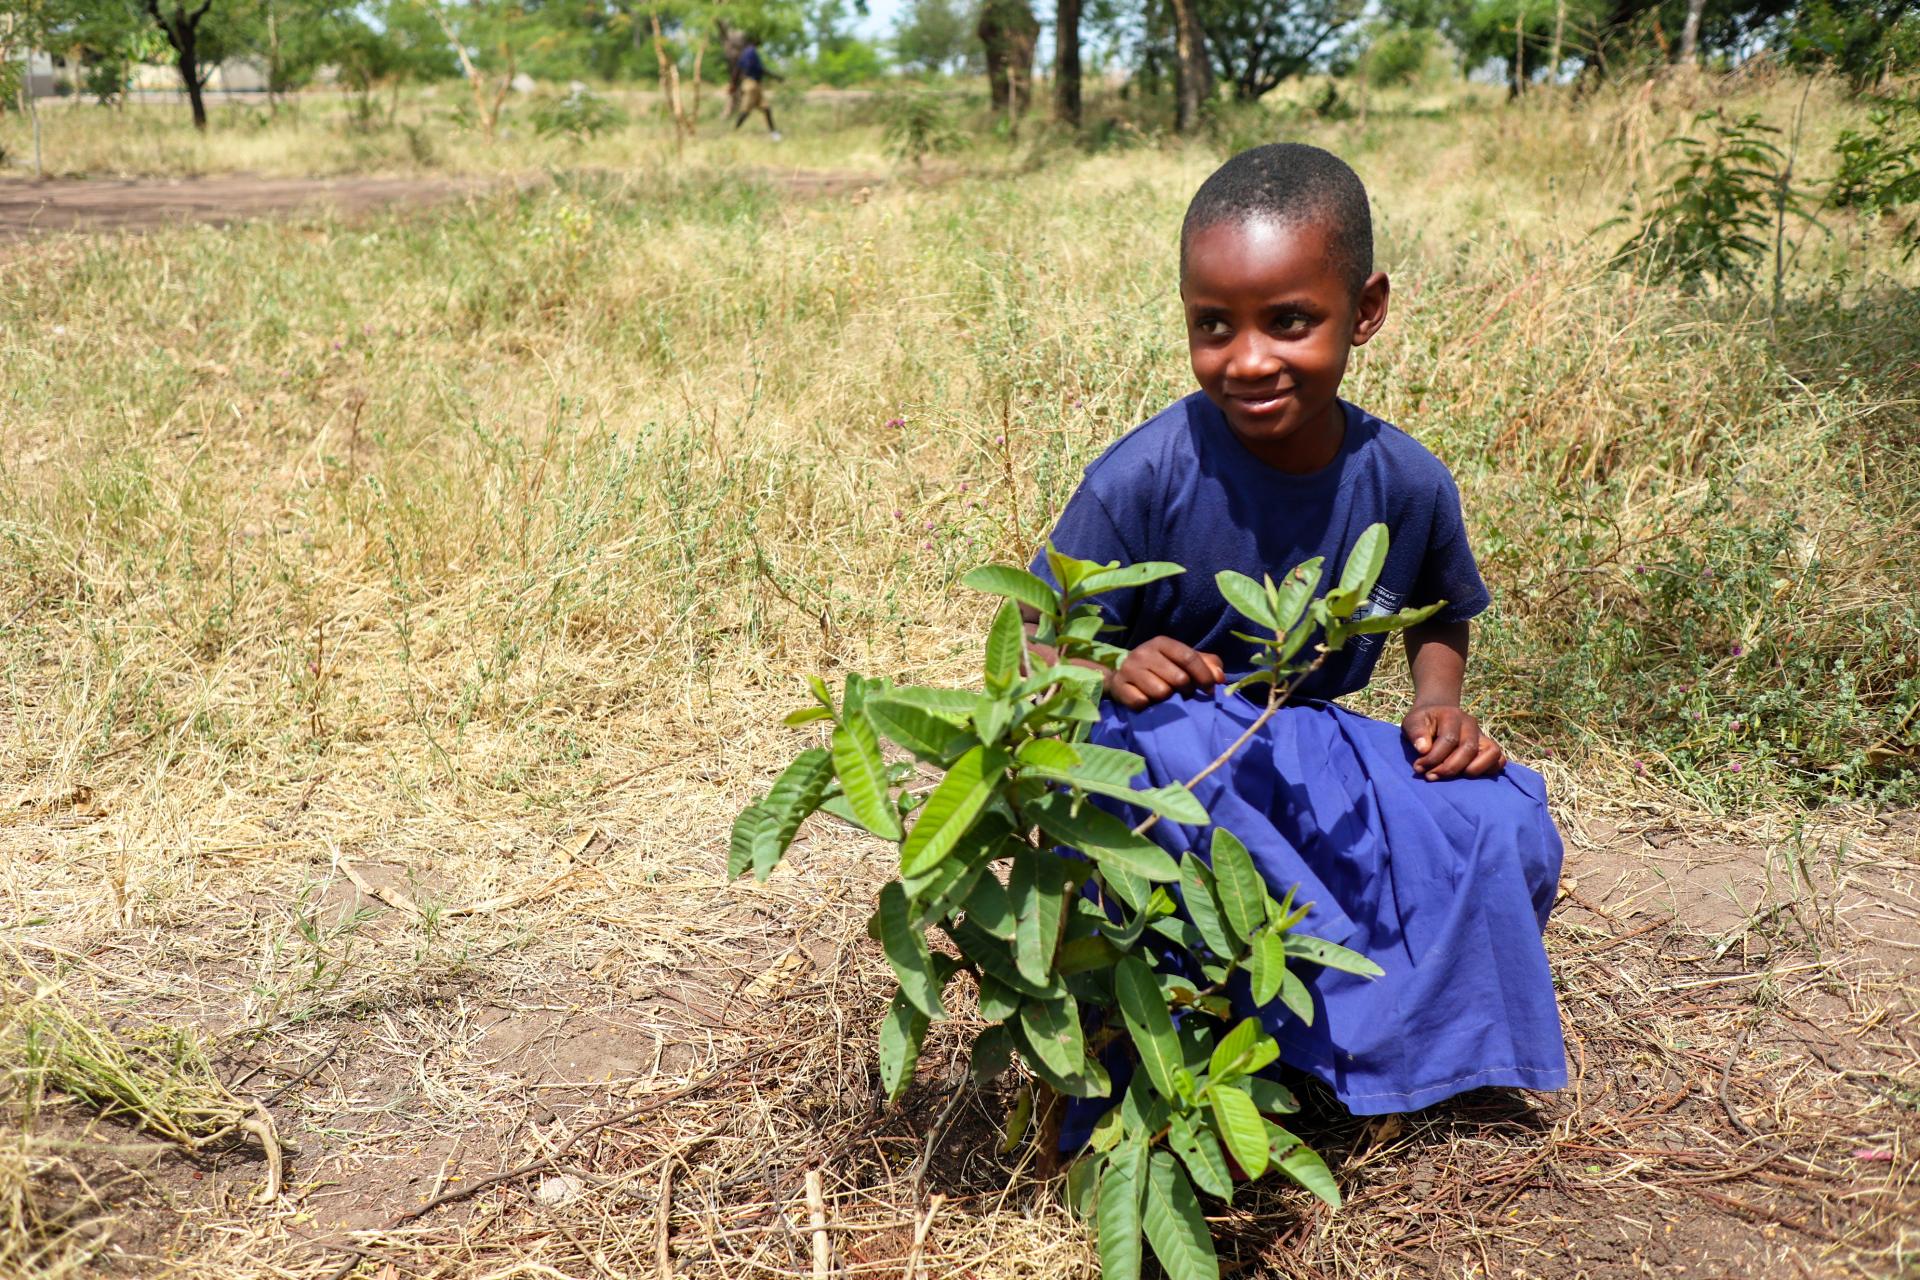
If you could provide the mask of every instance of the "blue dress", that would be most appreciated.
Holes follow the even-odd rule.
[[[1319,1076],[1356,1115],[1415,1110],[1480,1085],[1555,1089],[1566,1085],[1565,1044],[1541,933],[1556,894],[1562,851],[1538,773],[1513,763],[1491,778],[1428,782],[1416,776],[1401,728],[1350,712],[1332,700],[1365,686],[1383,647],[1373,636],[1328,663],[1224,766],[1195,788],[1211,819],[1243,840],[1277,897],[1298,884],[1297,901],[1315,904],[1299,929],[1366,954],[1386,972],[1373,980],[1297,962],[1316,1008],[1308,1026],[1277,1002],[1256,1012],[1282,1046],[1282,1060]],[[1186,566],[1184,575],[1100,599],[1125,647],[1165,634],[1218,654],[1231,678],[1249,670],[1252,651],[1230,633],[1253,628],[1216,591],[1216,570],[1280,574],[1317,554],[1334,575],[1362,529],[1377,521],[1389,526],[1390,554],[1367,610],[1447,602],[1438,620],[1465,621],[1490,603],[1467,541],[1457,493],[1446,466],[1404,432],[1346,403],[1343,446],[1329,467],[1306,476],[1276,472],[1245,451],[1212,404],[1194,394],[1122,438],[1089,468],[1050,540],[1065,554],[1101,561],[1167,560]],[[1186,781],[1210,763],[1259,715],[1265,692],[1225,693],[1175,697],[1136,713],[1107,702],[1091,740],[1145,757],[1144,787]],[[1152,837],[1172,854],[1208,849],[1208,833],[1160,821]],[[1096,1109],[1075,1107],[1065,1137],[1083,1138]],[[1051,577],[1042,553],[1033,569]],[[1237,998],[1254,1013],[1244,983]]]

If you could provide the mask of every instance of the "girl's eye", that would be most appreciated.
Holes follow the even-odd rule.
[[[1196,332],[1206,337],[1215,338],[1226,336],[1229,331],[1229,327],[1225,321],[1217,317],[1203,317],[1195,321],[1193,326]]]
[[[1310,318],[1300,312],[1282,314],[1276,319],[1273,325],[1274,331],[1283,334],[1301,334],[1307,331],[1311,326]]]

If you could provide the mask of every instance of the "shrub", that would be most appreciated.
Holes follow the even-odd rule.
[[[1322,1158],[1270,1117],[1298,1109],[1289,1091],[1259,1074],[1280,1052],[1256,1019],[1233,1020],[1228,981],[1244,974],[1257,1005],[1279,1001],[1304,1021],[1314,1017],[1311,994],[1291,966],[1300,961],[1372,976],[1382,971],[1362,955],[1294,931],[1312,905],[1274,899],[1243,844],[1216,826],[1207,855],[1189,850],[1177,861],[1143,833],[1160,819],[1203,826],[1209,817],[1188,783],[1135,790],[1142,757],[1088,742],[1103,676],[1124,652],[1097,639],[1104,623],[1093,597],[1182,573],[1176,564],[1098,565],[1048,551],[1059,590],[1022,569],[992,565],[967,575],[966,584],[1005,597],[986,638],[984,691],[899,686],[850,674],[838,702],[816,676],[813,705],[787,716],[788,725],[831,724],[830,746],[805,749],[734,825],[728,874],[769,876],[807,817],[821,809],[897,846],[901,875],[884,886],[869,927],[899,982],[879,1029],[879,1072],[892,1100],[907,1091],[929,1023],[949,1017],[943,992],[958,972],[972,978],[985,1027],[971,1049],[975,1079],[995,1079],[1016,1055],[1038,1083],[1015,1108],[1008,1137],[1020,1142],[1034,1113],[1051,1118],[1036,1129],[1044,1158],[1058,1145],[1058,1096],[1105,1099],[1114,1091],[1106,1063],[1125,1060],[1133,1077],[1067,1174],[1069,1203],[1094,1220],[1104,1276],[1116,1280],[1140,1274],[1143,1238],[1174,1280],[1217,1277],[1217,1263],[1195,1188],[1231,1202],[1235,1182],[1227,1156],[1251,1179],[1276,1170],[1337,1208],[1341,1197]],[[1385,559],[1387,531],[1377,524],[1360,537],[1335,589],[1315,600],[1323,562],[1301,564],[1278,586],[1229,572],[1217,576],[1222,593],[1266,635],[1260,668],[1239,683],[1268,685],[1267,711],[1212,767],[1217,768],[1277,710],[1296,683],[1355,635],[1397,630],[1421,621],[1439,606],[1355,621]],[[884,738],[943,776],[923,790],[915,764],[883,760]],[[1126,805],[1150,814],[1131,829],[1110,810]],[[1029,643],[1020,606],[1038,621]]]
[[[931,89],[914,89],[887,96],[885,104],[884,142],[888,153],[898,159],[911,159],[917,169],[928,155],[956,151],[964,145],[964,139],[954,124],[952,111],[942,95]]]
[[[565,98],[538,100],[529,109],[529,118],[536,133],[543,137],[564,134],[579,142],[627,124],[628,116],[618,105],[584,88],[574,88]]]

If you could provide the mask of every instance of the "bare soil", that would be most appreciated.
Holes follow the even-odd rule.
[[[251,1206],[258,1154],[242,1149],[194,1160],[155,1147],[120,1155],[138,1136],[94,1124],[89,1176],[116,1186],[109,1271],[141,1276],[204,1253],[223,1229],[249,1233],[248,1259],[300,1277],[483,1274],[532,1258],[562,1274],[657,1274],[663,1250],[677,1275],[807,1274],[810,1250],[801,1186],[807,1169],[825,1169],[836,1258],[849,1274],[902,1274],[929,1214],[921,1261],[934,1276],[1011,1275],[982,1224],[1009,1207],[1061,1223],[1050,1250],[1019,1260],[1025,1274],[1090,1275],[1086,1246],[1031,1174],[1031,1154],[999,1156],[996,1127],[1012,1082],[979,1092],[966,1082],[965,1015],[931,1035],[916,1087],[897,1109],[884,1105],[875,1078],[870,1030],[885,991],[884,966],[860,926],[875,870],[864,847],[824,832],[766,887],[721,885],[718,875],[686,874],[671,889],[677,938],[628,919],[600,951],[532,969],[484,954],[406,997],[320,1017],[277,1041],[273,1058],[236,1045],[228,1064],[237,1092],[265,1100],[297,1149],[282,1207]],[[1341,1214],[1268,1182],[1211,1211],[1229,1274],[1292,1277],[1844,1277],[1894,1275],[1920,1216],[1920,863],[1915,816],[1745,840],[1631,815],[1572,824],[1563,898],[1549,933],[1576,1083],[1560,1094],[1481,1091],[1413,1115],[1356,1120],[1311,1087],[1295,1127],[1328,1156],[1348,1199]],[[393,904],[340,887],[339,910],[372,913],[367,936],[407,927]],[[232,988],[214,968],[172,983],[199,1005]],[[383,892],[418,881],[370,863],[360,874]],[[949,1124],[924,1170],[915,1163],[942,1118]]]
[[[134,231],[187,223],[223,224],[301,209],[328,209],[342,213],[357,213],[397,206],[427,206],[482,190],[486,184],[472,179],[381,178],[287,179],[240,174],[192,179],[110,179],[0,180],[0,239],[70,231]]]

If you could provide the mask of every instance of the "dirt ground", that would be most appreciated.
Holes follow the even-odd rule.
[[[877,878],[869,847],[826,824],[767,886],[722,884],[723,848],[680,851],[670,894],[611,893],[634,834],[613,811],[555,865],[575,921],[602,921],[601,944],[565,959],[541,952],[507,906],[454,970],[424,974],[406,996],[354,999],[279,1037],[271,1054],[229,1040],[222,1065],[238,1094],[263,1100],[294,1147],[282,1205],[251,1205],[262,1167],[249,1149],[189,1160],[105,1122],[87,1127],[84,1181],[112,1189],[109,1273],[340,1275],[807,1275],[806,1170],[825,1170],[825,1214],[842,1274],[1010,1275],[988,1224],[1023,1206],[1023,1274],[1092,1275],[1084,1240],[1019,1158],[995,1154],[1007,1083],[981,1093],[965,1083],[965,1016],[934,1030],[914,1089],[897,1109],[882,1103],[870,1037],[887,982],[861,924]],[[1572,822],[1563,896],[1549,934],[1576,1083],[1557,1095],[1485,1090],[1410,1116],[1355,1120],[1310,1087],[1296,1129],[1327,1154],[1348,1200],[1336,1215],[1295,1191],[1267,1186],[1211,1210],[1229,1274],[1292,1277],[1734,1278],[1909,1275],[1920,1208],[1920,824],[1913,816],[1727,838],[1633,811]],[[193,929],[104,945],[82,961],[100,981],[218,1027],[246,994],[233,943],[285,905],[262,899],[201,917]],[[364,922],[363,940],[405,935],[437,866],[422,857],[366,863],[329,883],[325,911]],[[52,837],[88,821],[83,812],[17,815]],[[943,1141],[923,1165],[924,1136],[946,1121]],[[293,823],[258,838],[300,840]]]
[[[0,180],[0,239],[67,231],[139,230],[181,223],[221,224],[304,208],[328,208],[348,214],[398,205],[419,206],[447,200],[482,189],[484,184],[474,180],[403,178],[297,179],[259,177],[245,174],[182,180],[110,179]]]

